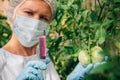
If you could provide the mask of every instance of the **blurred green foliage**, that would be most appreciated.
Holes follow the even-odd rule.
[[[0,14],[0,48],[6,44],[10,38],[11,36],[11,31],[10,26],[6,20],[8,19],[4,16]]]
[[[79,61],[78,60],[78,55],[77,51],[80,50],[88,50],[88,51],[93,47],[97,45],[99,45],[106,53],[109,57],[108,63],[105,64],[100,66],[96,69],[93,69],[90,73],[86,79],[87,80],[119,80],[120,76],[120,66],[119,68],[120,60],[120,16],[119,18],[120,10],[120,0],[95,0],[95,6],[93,9],[92,7],[86,8],[85,5],[86,1],[89,1],[87,0],[57,0],[58,2],[57,13],[54,20],[52,21],[51,26],[51,30],[47,38],[47,46],[49,49],[49,54],[51,58],[55,65],[55,67],[59,74],[61,78],[61,80],[66,80],[67,75],[71,72]],[[1,47],[10,39],[11,35],[11,31],[9,25],[6,21],[6,17],[0,15],[0,47]],[[91,2],[89,5],[93,6],[92,5]]]

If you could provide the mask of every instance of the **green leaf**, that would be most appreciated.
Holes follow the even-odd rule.
[[[86,10],[82,12],[83,21],[86,21],[89,11],[90,10]]]
[[[69,46],[64,46],[65,49],[70,53],[74,53],[73,45],[67,45]]]
[[[69,7],[66,5],[61,5],[61,7],[62,9],[67,10]]]
[[[97,28],[101,25],[98,23],[93,23],[93,24],[89,26],[92,28]]]
[[[107,3],[107,0],[102,0],[103,3]]]
[[[102,44],[105,40],[106,36],[106,32],[105,29],[101,28],[102,29],[98,29],[96,32],[95,38],[99,44]]]
[[[69,7],[73,4],[74,0],[70,0],[69,2],[68,0],[68,7]]]
[[[120,8],[114,8],[115,13],[116,12],[120,11]]]
[[[113,21],[114,20],[108,20],[110,21],[103,22],[102,26],[104,27],[108,27]]]

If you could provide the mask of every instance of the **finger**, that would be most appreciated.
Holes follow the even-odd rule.
[[[76,78],[76,80],[84,80],[84,77],[78,77],[80,78]]]
[[[16,80],[32,80],[30,79],[34,80],[36,76],[32,74],[31,74],[33,70],[33,68],[31,67],[27,67],[29,68],[24,68],[20,75],[18,76]]]
[[[35,75],[27,73],[25,74],[23,74],[16,78],[18,79],[15,80],[32,80],[30,79],[35,80]]]
[[[27,75],[28,77],[27,78],[31,80],[43,80],[43,77],[41,73],[37,70],[31,67],[26,68],[28,69],[26,73],[29,75]]]
[[[94,64],[94,68],[95,68],[101,65],[107,63],[104,61],[102,62],[98,62]]]
[[[46,70],[47,67],[45,63],[41,61],[31,61],[27,63],[26,67],[31,67],[38,70]]]
[[[27,75],[21,80],[36,80],[37,79],[35,75],[30,73],[25,74]]]
[[[94,68],[98,67],[100,64],[100,62],[98,62],[94,64]]]
[[[29,73],[35,76],[36,79],[32,79],[35,80],[43,80],[44,79],[41,73],[37,70],[33,68],[32,71],[31,69]]]
[[[78,77],[77,75],[76,80],[84,80],[85,76],[87,76],[87,75],[91,70],[93,68],[93,64],[89,64],[88,66],[80,71],[79,72]]]
[[[83,65],[79,62],[76,66],[73,72],[79,72],[84,69]]]
[[[93,64],[89,64],[83,71],[83,74],[87,74],[88,73],[92,70],[93,66]]]
[[[50,58],[46,58],[46,64],[50,63],[51,61],[51,59]]]
[[[106,61],[110,58],[107,56],[106,56],[104,57],[104,61]]]

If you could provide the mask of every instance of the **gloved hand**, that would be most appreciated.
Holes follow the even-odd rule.
[[[68,75],[67,80],[84,80],[87,75],[92,69],[97,67],[105,63],[106,63],[107,59],[108,61],[108,56],[105,56],[105,58],[103,62],[98,62],[93,65],[94,64],[90,64],[86,66],[83,65],[79,62],[73,71]]]
[[[86,67],[84,66],[80,63],[78,63],[74,70],[73,70],[71,74],[68,75],[67,80],[84,80],[84,79],[89,72],[90,72],[93,67],[93,64],[90,64],[87,66]]]
[[[47,65],[50,61],[50,59],[48,58],[44,61],[46,62],[40,61],[42,60],[33,61],[29,61],[26,65],[25,67],[17,78],[16,80],[44,80],[44,79],[41,73],[40,74],[40,70],[46,70],[47,66]]]
[[[103,62],[98,62],[94,64],[94,68],[95,68],[105,63],[106,63],[107,59],[108,61],[108,56],[106,56],[105,55],[104,60]]]

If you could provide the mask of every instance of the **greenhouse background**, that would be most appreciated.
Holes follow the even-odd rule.
[[[108,56],[109,57],[107,63],[98,67],[97,69],[93,69],[88,75],[86,79],[87,80],[119,80],[120,78],[120,28],[120,0],[57,0],[58,2],[57,12],[55,18],[50,25],[51,30],[50,31],[49,35],[47,37],[47,46],[49,50],[49,55],[54,63],[55,67],[61,78],[61,80],[65,80],[67,76],[74,68],[79,61],[78,58],[79,52],[77,51],[86,51],[90,53],[91,48],[98,46],[103,50],[104,50],[104,54]],[[7,20],[5,12],[6,4],[7,4],[7,0],[0,0],[0,48],[6,44],[10,38],[11,37],[11,33],[10,24]]]

